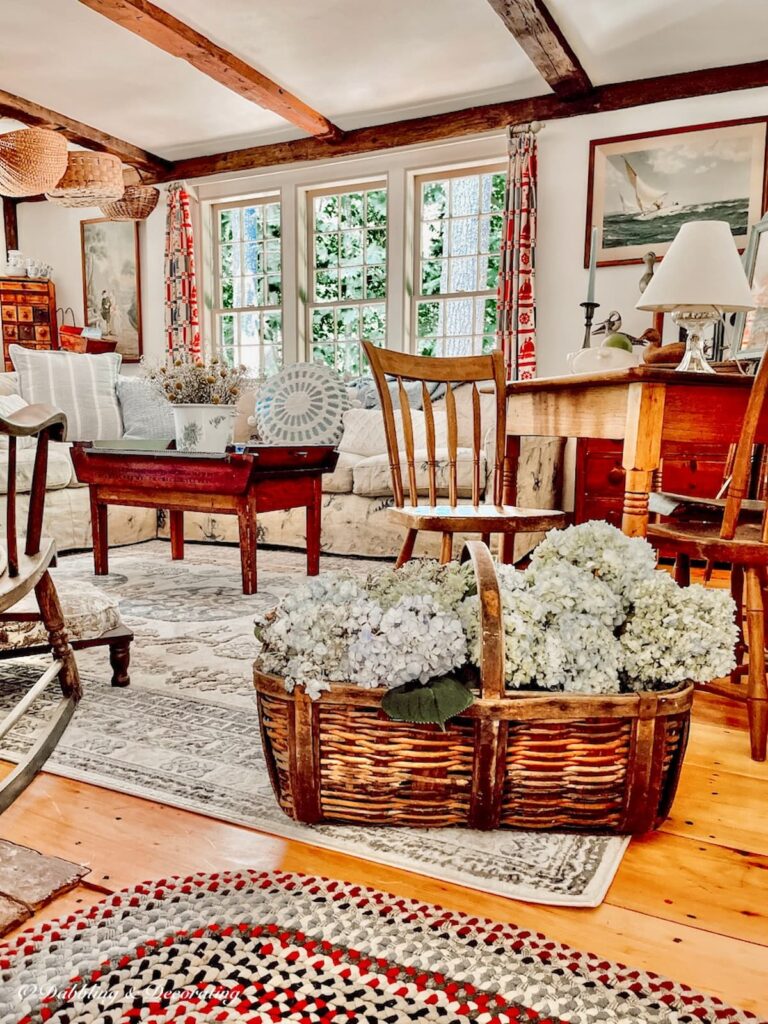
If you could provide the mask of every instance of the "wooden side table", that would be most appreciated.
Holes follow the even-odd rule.
[[[89,484],[95,574],[108,575],[108,545],[107,512],[109,503],[169,510],[172,559],[184,558],[184,511],[194,511],[238,516],[243,594],[255,594],[257,587],[256,544],[257,513],[300,507],[307,508],[307,573],[314,576],[319,572],[322,474],[333,471],[338,457],[333,446],[259,446],[224,454],[182,453],[172,450],[138,450],[125,446],[131,442],[77,442],[72,449],[72,458],[78,481]]]

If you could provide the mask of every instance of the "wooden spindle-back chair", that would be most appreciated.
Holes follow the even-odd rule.
[[[63,696],[25,758],[0,784],[0,812],[7,808],[29,783],[55,747],[69,720],[81,695],[79,679],[73,653],[66,635],[60,601],[48,569],[55,555],[55,542],[42,536],[49,439],[64,440],[66,433],[66,418],[63,413],[42,405],[31,405],[6,417],[0,417],[0,433],[8,438],[7,520],[5,545],[0,544],[0,611],[5,621],[14,620],[13,607],[27,594],[34,591],[53,655],[54,661],[0,722],[0,739],[6,735],[53,680],[57,679]],[[16,517],[17,439],[35,436],[37,440],[23,549],[20,553]]]
[[[506,420],[506,394],[503,356],[499,351],[486,355],[443,358],[416,356],[380,349],[365,341],[364,346],[381,399],[395,507],[390,510],[390,516],[407,531],[397,563],[398,568],[411,558],[419,531],[438,532],[442,535],[441,562],[451,561],[454,533],[479,533],[487,544],[493,533],[537,532],[565,526],[566,513],[547,509],[526,509],[502,504]],[[459,504],[458,453],[458,429],[455,386],[471,383],[472,444],[471,504]],[[495,428],[492,447],[493,466],[488,504],[482,503],[484,484],[482,473],[484,447],[479,384],[492,385],[495,398]],[[427,487],[420,486],[414,437],[414,417],[404,382],[419,382],[425,432]],[[442,453],[436,442],[435,415],[428,383],[445,384],[445,409],[447,424],[447,447]],[[438,473],[444,465],[447,469],[447,504],[440,500]],[[395,381],[401,413],[399,433],[388,377]],[[419,503],[426,490],[427,505]]]
[[[732,568],[732,589],[741,614],[742,584],[746,602],[746,629],[749,660],[746,691],[739,681],[744,676],[737,671],[732,675],[730,683],[706,683],[701,687],[732,698],[747,701],[752,759],[765,761],[768,742],[768,687],[766,683],[765,648],[765,612],[768,587],[768,507],[765,502],[748,498],[755,479],[754,444],[761,417],[768,412],[765,407],[768,390],[768,356],[763,354],[750,394],[740,435],[730,467],[730,477],[724,498],[707,500],[681,498],[669,520],[649,525],[647,539],[677,553],[678,582],[686,583],[691,559],[730,564]]]

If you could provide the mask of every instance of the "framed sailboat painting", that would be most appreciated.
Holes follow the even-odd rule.
[[[598,227],[599,248],[597,256],[598,266],[638,263],[650,249],[661,258],[682,224],[690,220],[713,219],[729,221],[739,249],[745,247],[751,226],[759,221],[766,204],[766,118],[694,126],[597,140],[590,142],[588,200],[584,266],[589,265],[591,228]]]

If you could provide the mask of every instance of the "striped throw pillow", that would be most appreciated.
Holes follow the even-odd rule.
[[[29,404],[43,403],[63,411],[67,417],[67,440],[113,440],[123,437],[123,425],[116,387],[122,357],[117,352],[94,355],[53,351],[38,351],[15,345],[9,345],[9,354],[19,377],[19,392]]]

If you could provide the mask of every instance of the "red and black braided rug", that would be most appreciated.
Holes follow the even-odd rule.
[[[736,1024],[758,1020],[679,984],[557,944],[540,935],[352,885],[293,874],[242,872],[202,875],[142,884],[62,921],[38,926],[0,947],[0,1022],[73,1024],[130,1024],[223,1022],[321,1024],[453,1024],[525,1024],[616,1022],[623,1024]]]

